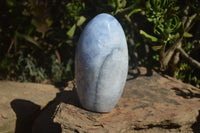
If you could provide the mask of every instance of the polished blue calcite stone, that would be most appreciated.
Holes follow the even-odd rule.
[[[114,108],[122,94],[126,79],[128,70],[128,57],[127,44],[124,32],[119,22],[112,16],[108,14],[102,13],[93,18],[87,25],[83,31],[78,42],[75,59],[75,76],[77,84],[77,91],[80,102],[83,107],[89,110],[97,112],[109,112]]]

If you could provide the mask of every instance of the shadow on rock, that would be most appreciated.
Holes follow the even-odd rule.
[[[15,133],[26,133],[31,132],[32,128],[32,123],[33,125],[34,120],[38,115],[40,111],[40,106],[36,104],[33,103],[33,102],[21,99],[16,99],[11,102],[11,106],[15,113],[16,113],[17,121],[16,119]]]
[[[138,75],[139,77],[141,73],[139,69],[138,68],[134,68],[136,69],[134,70],[138,72],[134,72],[133,70],[129,70],[128,72],[128,76],[127,81],[132,80],[138,77]]]
[[[199,115],[198,115],[196,123],[193,124],[192,127],[191,127],[194,133],[199,133],[200,131],[200,112],[199,110]]]
[[[127,81],[135,79],[139,76],[152,76],[153,74],[152,68],[146,68],[146,70],[139,69],[138,67],[131,67],[133,68],[129,68]],[[141,74],[141,70],[146,72],[146,74]],[[143,71],[142,73],[144,73]]]
[[[42,110],[40,114],[36,119],[33,126],[32,131],[34,133],[60,133],[62,132],[61,125],[58,123],[56,123],[53,121],[56,114],[59,108],[60,103],[64,102],[64,103],[73,105],[79,107],[80,107],[79,101],[77,96],[77,92],[76,94],[75,89],[71,90],[73,91],[68,91],[64,90],[56,94],[56,96],[53,100],[48,103],[46,107]]]
[[[56,97],[48,103],[45,107],[41,109],[41,107],[33,102],[22,99],[16,99],[14,100],[10,103],[12,108],[16,114],[17,120],[16,119],[16,124],[15,133],[61,133],[62,131],[61,126],[60,124],[53,121],[55,115],[59,107],[59,104],[63,102],[67,104],[70,104],[75,106],[80,107],[80,106],[77,94],[75,91],[74,87],[73,90],[60,90],[60,92],[56,94]]]
[[[182,89],[178,88],[175,87],[171,89],[174,90],[176,94],[177,95],[182,97],[186,99],[196,98],[200,98],[200,94],[192,92],[190,89],[186,89],[180,88]]]

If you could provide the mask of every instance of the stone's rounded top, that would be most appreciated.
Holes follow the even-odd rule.
[[[125,46],[123,45],[127,45],[126,42],[126,38],[122,27],[118,21],[112,15],[104,13],[102,13],[96,16],[87,24],[82,33],[79,40],[78,45],[81,45],[80,49],[85,49],[82,51],[87,51],[87,53],[94,53],[95,55],[99,53],[97,50],[100,49],[104,49],[103,52],[108,53],[106,52],[110,52],[111,49],[116,48],[121,48]]]
[[[94,17],[104,16],[111,17],[115,18],[113,16],[107,13],[101,13],[96,16]]]
[[[105,13],[102,13],[96,16],[90,21],[86,27],[86,29],[92,25],[93,26],[99,26],[99,29],[102,30],[107,28],[110,29],[114,29],[117,31],[118,30],[120,29],[118,28],[122,28],[120,24],[117,20],[116,18],[109,14]],[[118,29],[115,29],[116,27]]]
[[[102,26],[100,26],[101,31],[103,28],[114,29],[116,30],[114,31],[119,31],[119,29],[121,33],[123,30],[121,31],[122,28],[120,24],[116,18],[109,14],[105,13],[102,13],[98,15],[93,18],[90,22],[92,23],[96,23]],[[90,24],[89,22],[88,26]]]
[[[98,19],[96,18],[100,19],[99,18],[103,20],[115,20],[115,18],[111,15],[106,13],[103,13],[99,14],[92,19]]]
[[[107,13],[102,13],[95,16],[96,17],[103,17],[101,16],[106,17],[110,17],[115,18],[113,16]]]

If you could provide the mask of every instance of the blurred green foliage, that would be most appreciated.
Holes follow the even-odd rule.
[[[186,0],[182,1],[178,0],[150,0],[146,2],[144,11],[144,15],[149,23],[152,24],[150,34],[140,29],[140,34],[145,38],[150,41],[151,48],[155,51],[159,50],[159,53],[153,53],[153,59],[160,62],[162,68],[166,74],[166,69],[170,75],[182,80],[193,84],[199,87],[200,79],[199,73],[199,69],[194,67],[194,65],[189,63],[181,57],[181,55],[177,48],[182,48],[189,56],[198,61],[200,61],[198,56],[200,52],[199,45],[200,45],[199,40],[200,39],[199,35],[200,5],[197,0],[188,1]]]
[[[6,79],[24,81],[57,83],[66,84],[68,80],[74,79],[74,60],[76,44],[81,32],[88,21],[98,14],[104,12],[114,15],[121,23],[125,31],[127,39],[131,66],[141,65],[150,67],[159,71],[162,67],[162,72],[173,76],[186,82],[199,86],[200,82],[200,70],[196,68],[191,64],[184,60],[174,47],[179,45],[185,52],[197,61],[200,61],[199,50],[200,52],[200,28],[199,23],[200,5],[198,0],[117,0],[67,0],[69,1],[55,0],[50,1],[44,0],[2,0],[0,3],[0,63],[0,79]],[[176,42],[181,42],[180,45]]]

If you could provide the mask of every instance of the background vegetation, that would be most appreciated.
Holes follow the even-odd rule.
[[[200,83],[200,20],[200,4],[198,0],[95,0],[69,0],[65,1],[59,0],[19,0],[0,0],[0,79],[6,79],[13,80],[51,83],[64,85],[69,80],[74,79],[74,59],[76,44],[81,32],[88,21],[98,14],[103,12],[110,13],[118,19],[122,25],[126,34],[129,50],[130,62],[130,66],[135,67],[139,65],[145,66],[175,77],[189,83],[199,87]]]

